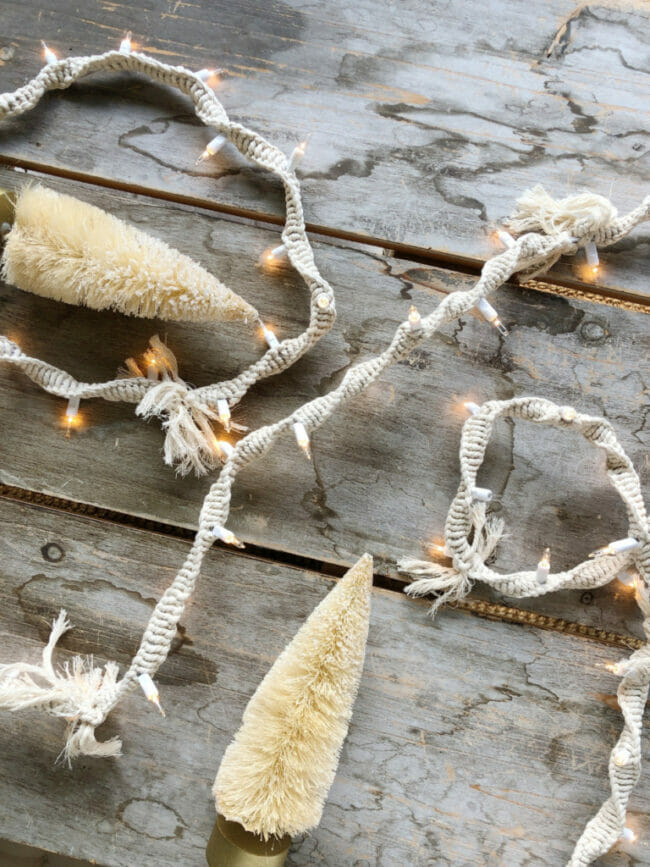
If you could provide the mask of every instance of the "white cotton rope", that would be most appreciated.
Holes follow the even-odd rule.
[[[445,529],[445,549],[453,563],[452,567],[411,560],[400,561],[400,570],[415,576],[424,575],[405,589],[408,594],[415,596],[439,593],[432,608],[433,614],[443,603],[457,601],[470,591],[475,581],[486,583],[506,595],[518,598],[538,596],[561,589],[589,589],[607,584],[626,566],[634,565],[639,573],[636,597],[643,616],[643,627],[647,643],[616,668],[621,678],[617,697],[626,724],[610,756],[609,767],[611,794],[584,830],[568,863],[569,867],[589,864],[610,849],[623,833],[628,798],[640,775],[643,716],[650,683],[650,533],[639,477],[619,442],[611,424],[603,418],[580,414],[573,407],[559,406],[543,398],[525,397],[484,403],[464,424],[460,449],[460,485],[448,512]],[[499,574],[484,563],[494,549],[503,530],[503,522],[486,517],[486,504],[476,502],[472,495],[494,424],[498,418],[520,419],[561,429],[575,430],[605,453],[608,478],[624,502],[628,519],[628,536],[638,541],[638,546],[624,553],[597,555],[564,572],[549,575],[540,583],[536,571]]]
[[[168,65],[139,52],[110,51],[104,54],[63,59],[45,66],[34,79],[12,93],[0,94],[0,120],[22,114],[34,107],[47,91],[66,88],[82,77],[100,71],[127,71],[145,74],[158,83],[175,88],[192,99],[197,117],[223,135],[249,161],[279,177],[285,190],[286,214],[282,238],[291,264],[303,279],[310,294],[310,319],[307,329],[300,336],[280,341],[234,379],[194,389],[185,383],[175,385],[172,400],[169,385],[142,378],[121,378],[101,383],[80,382],[67,373],[41,360],[27,356],[8,337],[0,337],[0,359],[18,368],[43,389],[60,397],[86,399],[100,397],[110,401],[121,401],[139,404],[135,413],[147,417],[157,416],[165,419],[165,462],[177,466],[181,473],[193,469],[200,474],[219,465],[219,455],[214,446],[214,437],[206,431],[202,420],[212,417],[220,399],[226,400],[231,408],[238,403],[254,383],[287,369],[329,331],[335,319],[335,301],[332,289],[319,273],[305,227],[299,182],[287,156],[260,135],[230,120],[213,90],[195,73],[181,66]],[[170,400],[179,411],[170,413]]]

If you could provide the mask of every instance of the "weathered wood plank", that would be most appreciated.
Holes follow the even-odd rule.
[[[383,867],[438,864],[527,865],[564,863],[582,826],[605,796],[607,756],[620,725],[613,676],[597,666],[618,653],[588,641],[481,620],[446,610],[434,626],[428,618],[425,605],[386,591],[375,591],[367,661],[350,732],[320,828],[294,846],[289,864],[371,864]],[[158,674],[168,718],[162,720],[138,693],[128,696],[105,726],[103,734],[122,733],[126,753],[118,760],[79,761],[71,769],[53,764],[61,744],[62,722],[36,714],[3,716],[0,730],[0,812],[4,837],[108,865],[200,865],[214,814],[208,790],[222,754],[240,720],[245,703],[279,651],[332,584],[321,576],[213,549],[194,598],[183,619],[176,650]],[[188,549],[183,542],[32,507],[0,503],[3,531],[0,537],[0,661],[38,655],[51,618],[65,604],[75,628],[63,638],[60,661],[77,651],[127,662],[154,602]],[[629,823],[640,835],[640,842],[603,859],[603,864],[648,863],[645,837],[650,831],[648,788],[642,783],[633,797]]]
[[[393,575],[398,557],[426,555],[429,543],[440,535],[448,506],[458,484],[457,457],[464,399],[484,400],[533,393],[609,416],[646,482],[649,318],[628,310],[508,287],[495,302],[512,332],[504,341],[484,322],[470,315],[449,326],[334,417],[314,437],[314,463],[302,460],[291,437],[275,445],[270,455],[242,473],[234,488],[231,528],[248,543],[347,565],[370,546],[379,573]],[[208,480],[179,479],[161,462],[161,427],[135,419],[133,406],[86,401],[81,408],[88,425],[67,440],[60,423],[65,403],[40,391],[23,376],[2,366],[0,376],[0,482],[183,526],[194,526]],[[622,505],[607,483],[602,456],[568,433],[500,425],[481,478],[498,493],[511,535],[503,544],[497,566],[508,569],[536,563],[544,546],[551,545],[556,568],[580,561],[589,551],[626,532]],[[237,411],[234,419],[252,427],[283,417],[302,402],[333,388],[349,365],[384,348],[413,300],[423,312],[431,309],[444,294],[470,284],[468,277],[382,256],[379,252],[318,243],[314,246],[319,265],[336,290],[339,320],[331,334],[286,374],[256,386]],[[244,329],[178,326],[89,311],[51,302],[3,286],[0,291],[0,330],[16,337],[26,350],[91,380],[111,378],[124,358],[145,349],[149,335],[161,329],[178,355],[182,374],[198,386],[233,374],[262,350]],[[301,331],[306,320],[303,286],[289,272],[276,279],[261,274],[255,263],[258,252],[273,242],[273,232],[168,205],[77,185],[74,191],[176,244],[241,291],[283,335]],[[637,630],[634,605],[615,588],[590,594],[563,593],[528,603],[533,609],[619,631]],[[4,172],[0,184],[13,179]]]
[[[491,227],[511,211],[515,197],[539,181],[558,195],[586,186],[611,197],[622,210],[636,206],[647,187],[649,161],[650,98],[646,36],[650,23],[647,4],[637,1],[584,6],[569,0],[549,0],[532,10],[516,0],[459,3],[410,1],[390,5],[374,0],[329,3],[327,14],[305,2],[262,4],[246,0],[228,4],[151,2],[143,6],[89,2],[80,16],[72,18],[67,0],[51,0],[40,8],[37,28],[30,4],[4,2],[0,51],[0,91],[13,90],[37,71],[41,37],[65,54],[101,52],[118,45],[125,29],[132,28],[148,53],[193,68],[218,65],[228,69],[219,94],[232,117],[258,129],[288,151],[307,131],[315,133],[303,169],[306,216],[312,224],[475,262],[492,255]],[[126,184],[134,184],[262,214],[282,213],[281,188],[228,150],[198,169],[193,162],[210,135],[194,121],[186,100],[133,79],[103,76],[51,97],[29,115],[1,124],[0,154]],[[601,284],[611,289],[647,295],[648,229],[606,254]],[[581,279],[578,261],[557,270],[564,278]]]

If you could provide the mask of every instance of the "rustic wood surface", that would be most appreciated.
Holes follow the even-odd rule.
[[[447,258],[474,263],[492,254],[491,229],[512,210],[514,198],[539,180],[558,196],[585,186],[612,197],[622,210],[636,206],[649,169],[650,97],[647,56],[650,11],[646,0],[608,0],[591,6],[570,0],[547,0],[532,9],[518,0],[379,3],[375,0],[331,0],[325,8],[307,3],[191,3],[154,0],[144,5],[88,2],[80,15],[71,15],[69,0],[48,0],[35,21],[31,4],[4,0],[0,55],[0,90],[12,90],[34,75],[41,64],[39,39],[46,39],[61,55],[99,53],[117,47],[127,27],[148,54],[194,69],[215,65],[227,69],[218,93],[232,118],[250,125],[289,151],[306,133],[314,133],[303,168],[306,216],[313,225]],[[195,121],[185,99],[126,76],[97,76],[63,94],[54,94],[24,118],[3,124],[0,154],[128,187],[144,187],[248,213],[279,216],[283,210],[281,188],[229,150],[202,167],[193,164],[211,134]],[[604,257],[603,286],[647,295],[646,263],[649,236],[646,228]],[[579,266],[558,269],[565,279],[582,280]]]
[[[610,418],[647,481],[647,384],[650,377],[650,321],[647,316],[612,306],[510,287],[503,289],[496,302],[512,332],[505,341],[480,319],[470,316],[450,325],[329,421],[313,437],[314,461],[297,460],[295,441],[290,436],[242,474],[235,485],[230,527],[247,543],[349,566],[364,547],[371,544],[379,574],[396,577],[395,563],[401,556],[427,556],[429,543],[441,535],[448,506],[458,484],[458,440],[465,416],[461,401],[536,393]],[[133,405],[84,401],[82,411],[87,424],[68,441],[60,427],[65,401],[45,394],[18,371],[0,368],[0,482],[179,526],[194,527],[209,480],[180,479],[162,461],[161,425],[136,419]],[[507,570],[536,563],[545,545],[551,544],[555,568],[574,564],[608,540],[626,534],[624,508],[606,478],[603,455],[572,434],[504,423],[497,431],[482,477],[497,493],[510,530],[497,564]],[[289,372],[259,385],[243,401],[234,418],[252,428],[284,416],[302,402],[333,388],[350,364],[382,350],[413,300],[424,313],[445,293],[471,285],[470,277],[381,255],[379,251],[320,242],[314,245],[319,265],[336,289],[339,321],[332,334]],[[149,335],[160,329],[178,353],[183,376],[198,385],[233,375],[261,351],[259,338],[245,329],[169,325],[65,306],[2,285],[0,303],[7,329],[26,350],[89,380],[109,379],[127,356],[145,349]],[[89,198],[190,253],[245,295],[282,334],[299,334],[307,320],[304,286],[288,271],[276,278],[262,273],[256,263],[258,253],[274,242],[274,230],[241,225],[207,214],[120,193],[49,180],[50,185]],[[618,631],[639,631],[635,604],[617,584],[592,593],[567,592],[520,603],[523,607]],[[0,186],[25,181],[0,170]],[[576,451],[570,466],[556,458],[568,448]]]
[[[427,556],[456,488],[462,400],[537,394],[610,418],[647,487],[649,350],[647,263],[650,231],[646,225],[608,253],[597,285],[586,283],[578,261],[559,264],[537,288],[506,286],[494,301],[511,332],[505,340],[474,315],[449,325],[324,425],[313,437],[314,463],[305,462],[289,436],[237,479],[229,525],[248,544],[247,554],[216,548],[210,554],[172,654],[158,674],[169,718],[163,720],[135,693],[119,706],[104,730],[123,734],[126,754],[118,761],[79,761],[71,770],[53,763],[62,744],[62,725],[37,713],[2,717],[0,728],[0,838],[104,865],[200,865],[214,815],[209,790],[223,750],[237,728],[244,705],[277,654],[344,569],[367,549],[375,556],[376,587],[367,664],[353,723],[321,826],[292,849],[292,865],[560,865],[607,791],[606,758],[620,728],[613,677],[597,665],[626,654],[625,642],[641,634],[636,606],[623,585],[514,603],[477,587],[470,598],[497,622],[446,609],[432,624],[425,603],[404,598],[394,562],[403,555]],[[105,51],[130,27],[147,52],[175,63],[228,68],[218,91],[230,115],[267,135],[288,152],[305,133],[314,132],[301,172],[318,265],[336,291],[339,319],[331,334],[291,370],[251,390],[234,417],[251,428],[272,421],[336,385],[350,365],[383,349],[412,302],[428,313],[445,293],[473,285],[472,270],[495,250],[489,234],[524,189],[539,181],[559,195],[588,185],[627,210],[648,191],[648,4],[642,0],[605,0],[601,4],[496,2],[357,4],[150,2],[144,6],[92,2],[73,12],[67,0],[33,6],[5,0],[0,11],[0,91],[15,89],[39,70],[39,38],[66,55]],[[58,607],[66,606],[77,628],[65,637],[59,659],[80,651],[128,665],[152,606],[184,558],[209,479],[179,479],[162,462],[160,424],[136,419],[133,405],[83,402],[84,427],[67,440],[60,420],[66,403],[44,393],[18,372],[0,368],[0,662],[38,655]],[[254,304],[281,335],[298,334],[307,322],[305,289],[289,270],[266,275],[257,264],[260,251],[277,242],[281,209],[280,188],[229,151],[199,168],[193,163],[208,136],[179,95],[126,76],[99,76],[45,99],[33,113],[0,124],[0,164],[33,168],[31,176],[0,168],[0,188],[33,178],[106,208],[190,254]],[[601,455],[570,434],[504,424],[497,429],[480,479],[494,489],[509,529],[496,568],[530,567],[549,544],[560,569],[625,531],[622,505],[608,485]],[[0,328],[28,351],[88,380],[112,378],[126,357],[144,351],[151,333],[165,334],[186,379],[198,386],[234,375],[263,351],[258,336],[239,326],[177,326],[55,304],[0,283]],[[641,838],[600,860],[607,867],[650,863],[648,786],[646,770],[631,802],[629,823]]]
[[[447,610],[434,625],[424,605],[379,589],[374,594],[367,660],[351,728],[321,825],[317,831],[294,844],[288,863],[295,865],[563,864],[581,827],[606,794],[606,757],[621,723],[615,705],[615,679],[599,665],[621,654],[594,643],[542,631],[483,621]],[[183,618],[176,648],[158,674],[167,718],[163,720],[139,693],[128,696],[103,728],[102,735],[121,733],[125,755],[119,760],[81,760],[71,769],[53,763],[60,748],[63,723],[36,713],[5,718],[0,732],[2,831],[29,845],[45,840],[59,852],[109,865],[199,865],[214,818],[209,789],[221,755],[238,724],[245,703],[277,654],[332,584],[323,576],[214,549],[210,554],[193,602]],[[29,506],[0,503],[2,603],[0,610],[0,660],[39,656],[51,614],[64,604],[75,627],[61,641],[60,661],[77,651],[103,658],[108,647],[121,665],[126,664],[155,600],[186,553],[187,543]],[[633,795],[629,823],[640,835],[640,843],[622,847],[607,860],[608,866],[643,862],[650,825],[647,788]],[[33,816],[34,803],[53,806]]]

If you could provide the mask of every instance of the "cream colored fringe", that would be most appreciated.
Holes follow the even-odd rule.
[[[61,755],[69,762],[80,754],[103,757],[120,755],[122,742],[116,737],[104,742],[95,741],[94,728],[103,721],[102,706],[112,706],[115,696],[119,666],[110,661],[103,669],[94,667],[91,660],[76,656],[57,670],[52,663],[53,651],[59,639],[70,628],[65,609],[61,611],[53,623],[49,640],[42,653],[42,661],[40,665],[23,662],[0,665],[0,707],[12,711],[20,711],[28,708],[43,707],[51,714],[68,720],[66,742]]]

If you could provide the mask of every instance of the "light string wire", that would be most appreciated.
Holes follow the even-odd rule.
[[[107,382],[89,383],[76,380],[70,374],[43,361],[26,355],[17,344],[5,336],[0,336],[0,360],[17,368],[48,392],[61,397],[83,399],[101,397],[110,401],[121,401],[139,404],[136,413],[146,416],[157,415],[166,419],[163,424],[170,441],[166,450],[166,463],[178,461],[182,472],[194,467],[198,474],[219,464],[219,455],[210,439],[201,438],[204,418],[216,418],[219,400],[226,400],[231,408],[238,403],[254,383],[287,369],[331,329],[336,316],[334,293],[317,268],[305,227],[299,182],[295,172],[295,161],[254,131],[230,120],[212,88],[196,73],[181,66],[172,66],[138,52],[110,51],[103,54],[49,61],[34,79],[12,93],[0,94],[0,119],[18,116],[33,108],[47,91],[64,89],[85,76],[101,71],[143,73],[157,83],[175,88],[191,98],[198,118],[228,140],[247,160],[279,177],[284,189],[286,213],[282,239],[289,261],[304,281],[310,294],[310,316],[307,328],[299,336],[273,342],[264,355],[231,380],[193,389],[181,380],[157,382],[143,377],[118,378]],[[201,444],[200,461],[193,461],[177,454],[171,442],[178,430],[171,418],[181,415],[186,426],[194,427]]]
[[[460,449],[460,485],[448,512],[445,528],[445,553],[452,559],[453,567],[411,560],[399,563],[401,570],[420,577],[405,589],[412,597],[439,593],[432,607],[434,615],[441,604],[460,600],[470,591],[475,581],[486,583],[505,595],[517,598],[538,596],[562,589],[589,589],[607,584],[628,565],[636,567],[639,577],[635,582],[636,599],[642,614],[646,643],[626,660],[611,667],[613,672],[622,676],[618,689],[618,700],[624,719],[624,728],[610,755],[609,770],[611,794],[585,828],[568,863],[569,867],[582,867],[609,850],[624,833],[627,802],[641,772],[641,733],[650,680],[650,533],[639,477],[607,419],[577,413],[573,407],[559,406],[543,398],[526,397],[500,401],[488,401],[475,410],[463,426]],[[574,430],[605,453],[607,476],[624,503],[628,519],[628,537],[620,553],[608,553],[607,547],[569,570],[558,573],[531,571],[500,574],[485,564],[503,530],[504,521],[486,516],[487,504],[473,498],[477,474],[483,462],[495,421],[501,418],[520,419],[565,430]]]
[[[650,216],[650,199],[649,195],[640,207],[623,217],[609,215],[597,222],[577,218],[569,231],[563,230],[548,235],[532,232],[520,236],[512,245],[485,263],[480,278],[472,289],[448,294],[428,316],[416,319],[415,328],[411,317],[399,325],[389,346],[380,354],[349,368],[338,386],[329,393],[308,402],[283,419],[249,433],[230,448],[219,476],[206,495],[200,512],[197,533],[186,560],[152,612],[137,652],[124,676],[117,680],[115,663],[108,663],[104,671],[80,660],[61,671],[53,669],[51,656],[56,638],[52,638],[45,649],[40,674],[48,685],[45,689],[32,675],[35,667],[22,663],[0,666],[0,706],[13,710],[35,705],[69,720],[64,754],[69,759],[79,754],[117,755],[122,747],[118,738],[99,743],[95,738],[95,729],[124,695],[144,677],[151,678],[167,657],[186,603],[194,590],[203,558],[216,539],[241,545],[232,532],[225,528],[229,513],[232,487],[239,471],[263,455],[282,434],[300,423],[307,432],[316,430],[339,406],[365,390],[386,368],[404,358],[422,341],[431,337],[443,325],[468,312],[516,273],[541,272],[565,253],[575,253],[579,246],[592,241],[602,246],[613,244]],[[54,625],[53,636],[68,627],[63,611]]]

